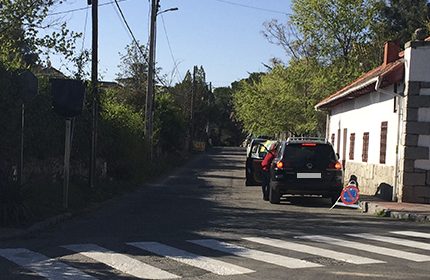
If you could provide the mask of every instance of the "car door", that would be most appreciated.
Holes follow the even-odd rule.
[[[250,149],[247,156],[246,165],[246,186],[256,186],[261,185],[262,181],[262,174],[261,163],[267,153],[268,149],[265,144],[268,141],[259,139],[260,140],[254,140],[251,142]]]

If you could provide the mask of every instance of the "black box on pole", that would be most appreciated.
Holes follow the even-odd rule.
[[[86,88],[84,82],[79,80],[59,79],[50,79],[51,87],[51,91],[53,95],[53,103],[54,111],[58,114],[64,117],[69,118],[79,116],[82,112],[83,104],[85,93]]]

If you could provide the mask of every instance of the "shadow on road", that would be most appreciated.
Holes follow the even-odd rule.
[[[124,243],[138,241],[162,241],[171,242],[205,238],[214,238],[220,235],[231,236],[268,236],[282,238],[299,234],[336,234],[333,229],[340,230],[344,233],[355,232],[358,226],[363,231],[372,231],[383,230],[386,226],[385,219],[364,215],[355,210],[347,209],[329,209],[331,205],[325,198],[304,198],[292,197],[282,200],[281,205],[273,205],[262,200],[260,187],[246,188],[244,184],[245,148],[216,148],[205,154],[198,155],[184,167],[152,186],[144,186],[137,191],[111,201],[96,211],[60,224],[47,231],[30,236],[27,241],[37,247],[82,243]],[[402,223],[396,222],[400,228]]]

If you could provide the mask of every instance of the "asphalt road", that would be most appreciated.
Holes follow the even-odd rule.
[[[330,200],[319,198],[283,199],[281,205],[273,205],[262,200],[260,187],[245,187],[244,182],[245,150],[240,148],[216,148],[209,152],[198,156],[181,169],[172,171],[170,175],[155,183],[143,186],[134,192],[108,202],[96,210],[27,237],[0,242],[0,279],[178,279],[224,279],[228,280],[263,279],[430,279],[430,225],[394,220],[362,214],[359,210],[340,208],[330,209]]]

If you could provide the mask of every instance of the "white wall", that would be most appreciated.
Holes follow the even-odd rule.
[[[405,49],[405,81],[429,81],[430,61],[430,56],[429,54],[430,50],[430,46],[422,46],[418,48],[409,48]],[[413,56],[412,54],[413,51]]]
[[[430,74],[429,76],[430,68],[430,46],[422,46],[418,48],[407,48],[405,51],[405,77],[406,81],[411,81],[430,82]],[[430,108],[426,107],[418,108],[418,122],[430,122]],[[418,142],[418,147],[428,147],[430,151],[430,135],[419,135]],[[414,162],[415,168],[430,170],[430,160],[418,159]],[[420,95],[430,95],[430,88],[424,88],[420,90]],[[429,156],[430,159],[430,153]]]
[[[369,141],[368,164],[380,164],[380,140],[381,122],[388,121],[387,138],[387,144],[386,161],[385,165],[394,166],[396,162],[396,151],[398,123],[398,110],[394,113],[394,97],[390,95],[373,92],[343,103],[332,109],[329,125],[329,141],[333,132],[335,136],[334,148],[337,149],[337,132],[340,127],[340,147],[339,154],[342,160],[349,162],[350,134],[355,132],[355,139],[354,160],[351,162],[362,162],[363,132],[369,132]],[[345,158],[343,158],[343,131],[347,127],[347,132],[346,151]],[[383,89],[393,92],[393,86]],[[404,88],[401,85],[399,89]]]

